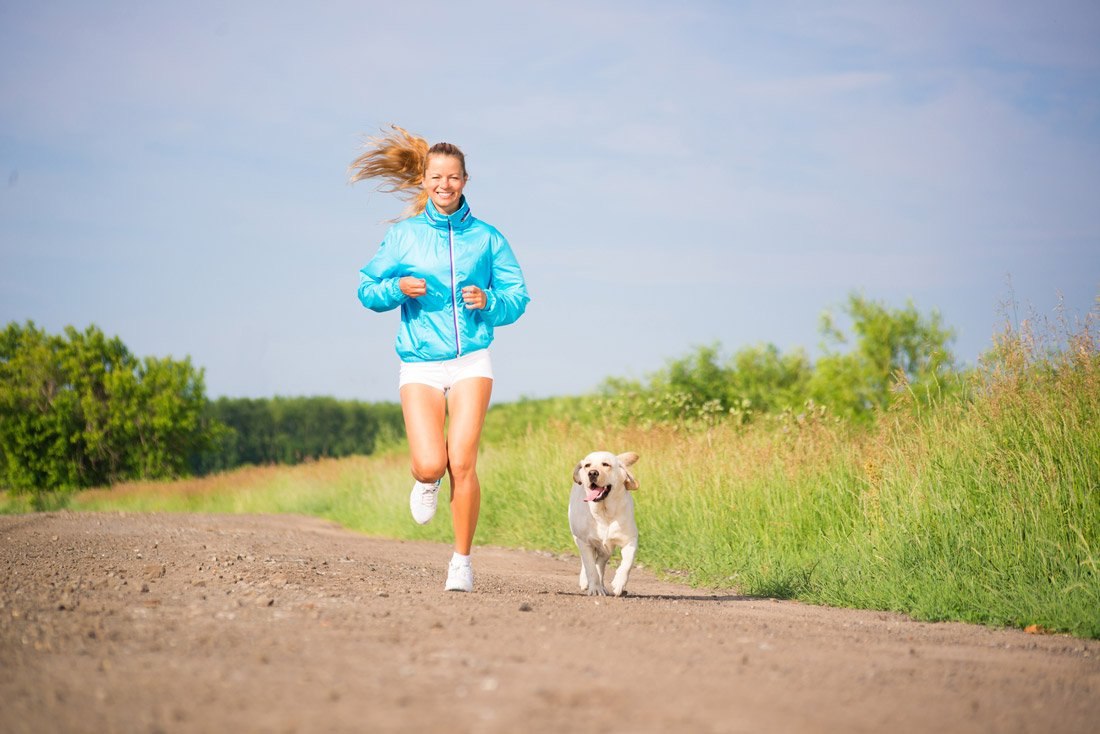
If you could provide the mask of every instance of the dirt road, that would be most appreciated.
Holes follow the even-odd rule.
[[[628,598],[588,598],[576,588],[577,561],[539,553],[489,548],[475,548],[476,594],[442,591],[447,546],[366,538],[310,517],[56,514],[0,517],[0,731],[5,732],[728,732],[1095,732],[1100,730],[1100,642],[963,625],[917,623],[895,614],[851,611],[709,593],[656,580],[643,570],[634,572]]]

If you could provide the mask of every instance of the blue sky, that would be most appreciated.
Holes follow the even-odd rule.
[[[938,310],[957,334],[953,350],[972,364],[1008,315],[1055,318],[1060,304],[1071,321],[1095,309],[1100,283],[1100,5],[1094,2],[684,2],[422,3],[342,2],[97,2],[14,1],[0,5],[0,322],[33,320],[51,332],[94,323],[139,355],[186,356],[205,369],[208,395],[325,395],[374,401],[396,399],[395,313],[371,314],[355,298],[359,269],[370,258],[402,203],[365,185],[348,186],[346,170],[364,137],[391,123],[464,148],[471,177],[466,191],[472,210],[507,235],[525,271],[533,300],[523,320],[496,333],[496,401],[589,392],[608,376],[643,377],[702,344],[720,343],[726,354],[761,342],[818,353],[819,317],[855,291],[894,307]]]

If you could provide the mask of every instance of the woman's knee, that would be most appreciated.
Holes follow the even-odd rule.
[[[476,454],[472,456],[466,456],[452,453],[449,459],[448,469],[457,483],[469,478],[476,476]]]
[[[413,456],[411,462],[411,472],[416,480],[423,482],[429,483],[439,479],[446,473],[448,467],[446,455],[442,456]]]

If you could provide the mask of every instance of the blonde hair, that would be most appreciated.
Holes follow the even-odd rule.
[[[464,155],[458,147],[450,143],[442,142],[429,146],[426,140],[396,125],[391,125],[392,132],[368,138],[364,146],[365,151],[354,160],[349,167],[351,184],[373,178],[381,179],[378,190],[388,193],[394,193],[409,202],[401,218],[413,217],[423,211],[428,201],[428,193],[421,187],[428,159],[433,155],[448,155],[457,158],[461,165],[463,176],[467,175]]]

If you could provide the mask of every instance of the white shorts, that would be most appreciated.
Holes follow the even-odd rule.
[[[458,382],[464,379],[478,377],[493,379],[492,363],[488,349],[482,349],[451,360],[424,362],[402,362],[400,368],[399,387],[409,384],[424,384],[446,392]]]

